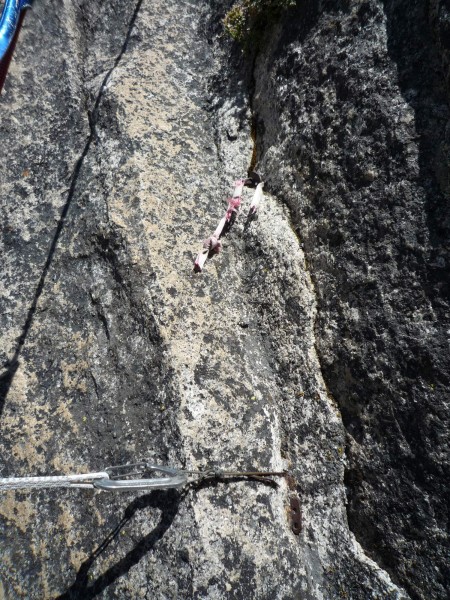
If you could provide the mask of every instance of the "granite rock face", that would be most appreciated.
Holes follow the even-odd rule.
[[[273,190],[290,208],[294,227],[299,229],[316,292],[318,315],[315,325],[315,337],[324,379],[340,410],[347,437],[345,482],[347,487],[349,525],[366,552],[415,598],[444,598],[449,584],[447,518],[448,477],[449,281],[450,190],[449,185],[449,109],[444,66],[448,70],[448,6],[437,2],[428,10],[426,3],[394,1],[379,2],[302,2],[257,62],[254,105],[259,126],[259,158]]]
[[[227,483],[210,479],[183,492],[113,493],[78,490],[0,493],[0,598],[236,598],[291,599],[444,598],[449,577],[445,560],[448,451],[448,265],[449,147],[447,2],[333,2],[303,1],[263,35],[259,50],[244,54],[221,34],[221,19],[231,2],[174,0],[105,1],[41,0],[27,16],[0,102],[2,257],[0,421],[0,477],[93,471],[141,459],[192,469],[212,468],[289,470],[291,476],[274,487],[238,478]],[[223,251],[198,275],[192,269],[195,254],[222,216],[235,179],[256,162],[268,184],[258,220],[244,221],[252,192],[246,189],[242,213],[223,241]],[[303,523],[298,536],[291,530],[290,499],[299,498]]]

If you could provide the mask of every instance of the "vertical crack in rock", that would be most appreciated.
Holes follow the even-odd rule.
[[[92,111],[88,116],[90,133],[82,152],[75,165],[71,179],[66,201],[62,209],[47,257],[43,268],[21,333],[17,341],[17,345],[12,358],[8,361],[5,371],[0,377],[0,418],[11,383],[18,367],[18,360],[32,324],[36,309],[44,287],[47,275],[51,265],[75,192],[80,173],[85,159],[96,134],[95,130],[100,103],[107,85],[115,69],[126,51],[137,16],[143,0],[139,0],[134,10],[123,45],[112,66],[105,76],[99,89]]]
[[[4,120],[13,158],[8,175],[9,197],[2,196],[2,204],[11,233],[3,238],[6,265],[2,275],[9,315],[2,331],[2,350],[7,348],[23,311],[22,298],[40,277],[41,285],[33,320],[2,414],[2,475],[61,473],[89,471],[146,457],[165,464],[182,462],[175,419],[176,401],[171,369],[164,357],[164,346],[154,319],[152,303],[146,281],[153,281],[148,262],[145,273],[117,223],[104,223],[111,171],[105,166],[109,143],[119,142],[116,116],[107,89],[127,49],[140,2],[130,23],[121,23],[128,15],[116,9],[109,39],[91,43],[89,69],[98,73],[112,58],[104,54],[114,49],[115,62],[97,92],[88,140],[77,137],[86,122],[83,103],[86,87],[76,89],[79,99],[73,100],[74,82],[67,79],[64,62],[75,62],[84,49],[75,52],[59,19],[42,3],[35,9],[58,34],[51,37],[49,46],[64,47],[50,67],[36,50],[37,70],[45,73],[33,82],[31,102],[22,90],[23,100],[12,98],[20,107],[15,120]],[[8,493],[0,498],[2,562],[0,574],[6,597],[53,597],[69,589],[73,580],[80,596],[91,597],[95,590],[120,586],[120,579],[140,563],[146,565],[149,553],[167,552],[167,543],[178,552],[184,542],[167,541],[167,530],[178,512],[178,500],[169,494],[131,504],[129,495],[120,496],[70,490],[35,494]],[[90,32],[100,25],[103,33],[111,24],[104,18],[112,3],[87,5]],[[47,271],[42,278],[40,257],[48,255],[48,225],[59,223],[58,251],[46,265]],[[120,547],[107,545],[102,553],[91,552],[108,537],[122,515],[128,516],[120,532]],[[173,566],[180,589],[189,588],[186,576],[189,567],[182,560]],[[70,214],[61,213],[59,196],[52,191],[53,185],[71,204]],[[11,79],[17,91],[23,88],[22,74],[12,67]],[[142,579],[158,577],[158,567],[143,568]],[[77,168],[73,172],[72,144],[80,146]],[[34,64],[34,52],[29,50],[23,64]],[[36,140],[24,151],[30,129]],[[42,168],[42,151],[51,156]],[[60,236],[64,217],[71,222]],[[127,32],[125,41],[116,39],[119,32]],[[65,122],[67,106],[72,112]],[[26,34],[21,47],[26,50]]]
[[[318,8],[316,2],[302,2],[295,17],[285,24],[259,61],[255,108],[265,130],[260,143],[261,169],[268,171],[271,188],[290,206],[295,226],[300,228],[317,295],[316,344],[324,377],[339,406],[347,432],[347,465],[346,478],[349,524],[366,552],[413,598],[440,598],[445,592],[444,548],[448,540],[442,499],[446,497],[441,433],[449,420],[443,396],[448,379],[448,355],[442,344],[448,317],[445,246],[442,242],[447,226],[448,193],[443,168],[446,152],[443,136],[448,119],[448,101],[428,30],[419,24],[427,21],[425,4],[371,1]],[[431,217],[439,213],[439,226]],[[431,554],[436,568],[429,567]]]
[[[286,461],[294,478],[291,484],[301,499],[305,525],[297,560],[306,569],[298,574],[298,589],[314,598],[327,598],[349,593],[363,599],[371,588],[386,597],[407,598],[406,594],[392,582],[388,574],[367,556],[348,529],[345,509],[344,470],[343,460],[345,440],[339,412],[325,385],[318,353],[315,326],[318,317],[314,289],[306,268],[305,258],[299,244],[298,235],[291,226],[291,216],[268,191],[265,195],[264,208],[260,220],[245,231],[245,243],[239,242],[240,229],[233,240],[234,260],[245,254],[244,278],[250,299],[252,319],[261,333],[269,367],[276,376],[276,383],[272,398],[276,407],[273,418],[279,430],[273,439],[273,451]],[[219,147],[225,170],[236,171],[238,167],[236,155],[227,148],[227,140],[244,148],[251,136],[250,99],[246,120],[242,119],[241,97],[232,95],[238,89],[244,93],[253,87],[248,69],[239,68],[239,63],[233,63],[221,71],[221,79],[215,81],[217,93],[221,100],[217,107]],[[276,107],[263,105],[271,99],[265,94],[264,64],[256,60],[255,88],[258,95],[254,100],[257,110],[254,120],[258,123],[258,161],[268,182],[276,181],[279,165],[272,163],[268,169],[264,159],[265,142],[264,127],[277,131],[271,119],[263,120]],[[360,585],[361,578],[365,579],[365,592]],[[284,189],[280,197],[287,202]],[[231,141],[229,131],[234,131]]]
[[[330,435],[337,440],[331,450],[341,459],[345,459],[348,443],[343,432],[339,432],[342,417],[337,404],[330,394],[322,368],[317,336],[321,334],[318,325],[318,302],[313,278],[302,250],[303,246],[300,235],[294,223],[289,209],[277,217],[272,211],[280,210],[280,201],[266,193],[265,197],[273,207],[269,211],[265,210],[265,217],[270,223],[270,232],[257,232],[263,235],[265,245],[273,233],[274,228],[277,233],[276,237],[265,251],[266,265],[276,254],[276,250],[284,245],[289,249],[289,254],[293,263],[297,262],[302,265],[303,275],[297,274],[296,280],[301,281],[303,276],[305,289],[296,293],[292,281],[286,285],[297,302],[301,297],[303,306],[309,307],[309,331],[311,352],[309,357],[313,364],[306,366],[302,362],[302,371],[317,372],[316,386],[319,391],[313,395],[316,400],[321,396],[322,404],[321,412],[328,414],[332,409],[337,431]],[[298,439],[294,433],[295,413],[291,412],[288,417],[285,413],[281,417],[283,424],[283,438],[280,442],[284,457],[288,460],[290,465],[305,463],[299,457]],[[355,555],[372,570],[376,572],[380,580],[385,583],[390,592],[406,598],[403,591],[394,586],[387,572],[364,552],[364,548],[354,539],[352,539]],[[265,318],[267,333],[271,338],[275,360],[279,363],[280,349],[271,330],[274,317],[268,307],[275,304],[273,300],[260,305]],[[292,377],[295,361],[291,355],[289,359],[289,376],[286,372],[286,365],[278,364],[284,384],[293,379],[299,381],[301,377]],[[305,398],[304,382],[297,389],[289,390],[294,397]],[[305,337],[305,323],[297,310],[294,319],[302,329],[302,337]],[[295,486],[290,488],[300,493],[302,501],[305,497],[304,483],[300,485],[296,479]],[[252,135],[255,147],[252,159],[252,170],[257,163],[257,137]],[[248,244],[249,251],[253,254],[255,242],[258,246],[257,236],[253,233]],[[299,467],[291,469],[298,479],[305,480],[305,473]],[[308,461],[315,460],[319,462],[324,449],[322,445],[314,460],[308,455]],[[283,244],[279,229],[285,227],[285,236],[291,238]],[[339,485],[342,486],[345,470],[345,460],[340,472]],[[336,588],[339,593],[344,593],[345,588],[342,584]],[[284,392],[287,402],[291,401],[285,385]],[[311,583],[317,578],[317,573],[310,573]],[[255,291],[254,278],[250,277],[252,290]],[[267,285],[261,286],[261,295],[265,288],[274,286]],[[256,293],[255,304],[260,304]],[[295,345],[291,342],[289,346],[293,350]],[[316,589],[316,598],[321,596]],[[287,306],[292,310],[288,299]],[[302,512],[309,516],[303,507]],[[311,488],[315,485],[310,481]],[[321,586],[325,587],[322,579]],[[328,592],[333,588],[328,587]]]
[[[2,415],[1,474],[71,472],[144,458],[188,468],[289,469],[291,477],[275,490],[254,481],[205,482],[187,495],[160,492],[136,498],[71,490],[48,494],[9,494],[0,499],[2,561],[0,590],[6,597],[205,598],[333,600],[337,598],[439,598],[444,575],[439,553],[445,542],[441,499],[436,492],[443,447],[440,443],[441,383],[427,354],[437,328],[434,305],[444,302],[439,274],[427,279],[426,298],[415,291],[426,243],[413,113],[400,92],[395,68],[387,50],[386,17],[379,0],[333,3],[304,0],[275,31],[254,65],[244,62],[238,49],[221,36],[220,21],[230,1],[151,0],[123,9],[123,1],[66,3],[60,18],[54,0],[36,5],[41,31],[26,28],[8,86],[2,131],[15,152],[2,194],[5,308],[2,312],[2,358],[13,355],[19,325],[48,253],[48,228],[61,222],[61,197],[71,202],[70,221],[48,268]],[[244,174],[252,160],[252,109],[257,135],[257,164],[268,184],[259,219],[245,227],[243,217],[253,192],[246,190],[241,217],[223,240],[223,249],[199,276],[191,270],[199,242],[217,225],[236,178]],[[299,500],[303,527],[294,535],[287,514],[292,496]],[[421,553],[421,527],[437,546],[429,569]],[[48,44],[56,58],[50,68],[35,40],[50,30]],[[431,468],[420,478],[409,478],[415,460]],[[413,380],[422,360],[433,379]],[[386,9],[395,32],[399,25],[393,0]],[[431,104],[437,120],[447,118],[443,105]],[[434,20],[443,28],[437,0],[433,0]],[[86,125],[86,97],[94,107]],[[429,450],[434,431],[436,452]]]
[[[259,225],[257,234],[251,233],[248,245],[251,255],[255,254],[255,243],[258,250],[256,256],[263,254],[264,271],[276,271],[278,266],[272,262],[282,257],[285,266],[289,265],[281,282],[276,285],[266,280],[260,287],[255,286],[255,277],[250,277],[255,305],[260,303],[267,334],[273,346],[274,357],[283,385],[284,409],[281,419],[283,423],[283,439],[281,447],[295,477],[296,485],[293,489],[300,493],[305,521],[314,523],[320,537],[326,539],[330,534],[323,525],[332,526],[333,536],[337,536],[340,524],[328,516],[325,522],[310,513],[318,508],[307,506],[314,495],[310,493],[320,483],[316,473],[305,473],[305,462],[323,464],[324,452],[328,462],[333,454],[336,459],[337,478],[334,484],[341,493],[341,503],[344,496],[343,489],[345,449],[347,445],[341,423],[342,418],[338,407],[328,389],[321,362],[318,340],[318,301],[313,279],[304,254],[300,235],[292,219],[290,209],[283,209],[279,200],[266,192],[265,197],[268,204],[264,212],[264,218],[269,226]],[[404,591],[393,585],[388,573],[364,553],[364,549],[351,535],[344,543],[353,550],[355,558],[378,578],[378,585],[386,586],[384,593],[406,598]],[[322,578],[318,578],[318,572],[309,572],[311,590],[320,580],[320,586],[315,588],[314,597],[321,597],[320,587],[332,593],[346,594],[346,584],[333,582],[333,571],[331,570]],[[299,449],[299,440],[304,439],[303,444],[313,445],[311,437],[317,435],[317,430],[326,430],[326,436],[313,451],[311,447],[306,455]],[[297,327],[304,343],[306,338],[309,351],[299,359],[295,355],[305,353],[288,334],[292,326]],[[268,289],[281,289],[282,298],[267,300],[262,305],[258,299]],[[304,412],[307,402],[311,398],[319,404],[316,409],[319,414]],[[284,315],[276,314],[273,307],[284,304]],[[316,374],[316,380],[311,382],[304,373]],[[282,332],[281,322],[286,321],[286,330]],[[288,347],[289,357],[281,360]],[[273,335],[274,322],[279,335]],[[299,412],[295,404],[302,406],[303,412]],[[299,431],[299,419],[305,421]],[[333,563],[329,557],[324,563]],[[263,161],[264,157],[259,155],[258,160]],[[333,543],[329,540],[327,545],[332,547]],[[254,139],[255,147],[259,139]],[[287,344],[284,335],[290,340]],[[328,500],[331,494],[327,489]]]

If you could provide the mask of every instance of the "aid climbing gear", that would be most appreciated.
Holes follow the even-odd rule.
[[[248,217],[254,217],[257,213],[260,201],[262,197],[262,189],[264,184],[257,173],[251,173],[250,177],[237,180],[234,184],[234,189],[233,196],[228,199],[228,206],[225,214],[215,231],[211,236],[204,240],[201,251],[198,254],[194,263],[194,271],[201,272],[203,269],[207,259],[220,252],[222,248],[220,237],[228,232],[235,220],[237,216],[241,206],[243,198],[243,190],[244,186],[257,186]]]
[[[106,468],[107,477],[103,479],[94,481],[94,488],[109,491],[133,491],[163,489],[177,489],[183,487],[187,482],[187,473],[173,468],[155,465],[150,463],[142,462]],[[166,477],[141,478],[137,479],[125,479],[125,477],[132,477],[136,475],[141,475],[147,471],[165,474]]]
[[[2,13],[0,19],[0,93],[3,86],[15,46],[25,13],[25,9],[31,7],[33,0],[5,0]]]
[[[145,491],[171,489],[180,489],[192,480],[219,479],[227,479],[239,477],[251,478],[260,481],[270,481],[268,477],[285,477],[287,472],[259,471],[227,471],[215,469],[195,470],[183,470],[165,466],[157,465],[152,462],[142,461],[134,463],[110,467],[103,471],[83,474],[77,474],[61,476],[23,477],[0,478],[0,491],[63,488],[75,488],[96,489],[106,491]]]
[[[248,215],[248,217],[254,217],[257,213],[258,212],[260,203],[263,196],[263,192],[264,182],[260,182],[257,186],[250,207]]]

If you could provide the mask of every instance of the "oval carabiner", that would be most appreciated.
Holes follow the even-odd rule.
[[[187,482],[187,473],[173,468],[145,463],[134,463],[136,464],[122,465],[105,469],[110,478],[106,479],[97,480],[93,482],[95,488],[107,491],[130,491],[145,490],[168,489],[178,489],[184,486]],[[114,477],[124,477],[134,475],[137,473],[130,470],[139,468],[139,474],[143,471],[153,471],[163,473],[169,477],[161,477],[137,479],[114,479]],[[115,471],[118,474],[114,475]]]

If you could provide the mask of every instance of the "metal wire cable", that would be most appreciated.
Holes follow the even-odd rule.
[[[245,477],[262,480],[272,477],[285,477],[287,472],[263,471],[226,471],[213,468],[202,470],[182,470],[143,461],[142,462],[111,467],[99,472],[58,476],[20,477],[0,478],[0,492],[12,490],[48,489],[57,488],[75,488],[95,489],[107,491],[137,491],[161,489],[179,489],[188,483],[189,475],[200,479]],[[145,474],[151,472],[159,473],[159,476],[149,477]]]
[[[95,481],[109,478],[109,474],[105,472],[101,472],[60,476],[23,477],[0,478],[0,491],[16,490],[23,489],[66,488],[74,487],[81,488],[89,488],[93,489]]]

